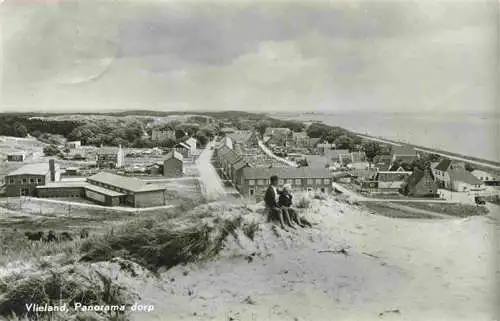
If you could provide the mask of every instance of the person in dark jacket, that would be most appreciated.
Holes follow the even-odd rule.
[[[301,219],[298,214],[296,210],[292,208],[293,202],[293,197],[290,192],[291,188],[291,184],[285,184],[280,194],[279,200],[279,204],[284,216],[288,217],[290,221],[295,223],[301,227],[312,226],[308,221],[303,218]]]
[[[274,174],[270,179],[270,184],[267,189],[265,193],[264,200],[266,205],[266,209],[270,212],[270,216],[268,216],[268,220],[274,219],[278,219],[280,223],[282,229],[286,230],[284,222],[283,213],[279,205],[279,193],[277,188],[278,184],[278,177]]]

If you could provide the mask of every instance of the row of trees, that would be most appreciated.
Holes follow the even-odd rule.
[[[254,127],[258,132],[261,136],[263,136],[267,128],[287,128],[294,132],[301,132],[305,130],[306,126],[303,122],[296,121],[290,120],[281,120],[270,118],[266,118],[268,119],[263,119],[257,122]]]
[[[31,118],[27,116],[12,115],[8,114],[0,116],[0,135],[6,136],[25,137],[30,133],[34,136],[40,135],[41,133],[45,133],[66,136],[70,133],[73,128],[80,125],[80,123],[72,121],[62,121],[48,120],[36,118]]]

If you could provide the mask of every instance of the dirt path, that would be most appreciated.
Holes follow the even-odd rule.
[[[222,182],[211,162],[211,160],[213,153],[212,147],[214,146],[214,142],[209,142],[196,161],[196,165],[198,169],[200,179],[200,183],[201,191],[207,200],[212,201],[225,197],[226,193]]]

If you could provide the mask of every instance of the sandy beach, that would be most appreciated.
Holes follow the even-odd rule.
[[[354,206],[333,201],[315,201],[308,217],[318,224],[311,229],[280,233],[284,236],[278,239],[269,226],[264,226],[254,242],[230,244],[223,257],[216,261],[172,269],[162,275],[165,282],[144,284],[141,293],[143,303],[155,305],[155,311],[148,313],[135,313],[135,320],[396,320],[494,320],[495,290],[499,271],[495,266],[498,250],[495,234],[498,230],[498,211],[484,217],[444,220],[393,219],[371,214]],[[250,263],[244,258],[251,253],[258,253]],[[348,255],[333,252],[345,248]]]

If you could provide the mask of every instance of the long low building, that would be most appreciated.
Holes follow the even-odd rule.
[[[165,187],[155,184],[149,184],[145,181],[136,178],[113,174],[108,172],[100,172],[85,179],[71,180],[61,180],[61,171],[59,165],[55,164],[55,160],[50,160],[49,163],[29,164],[15,170],[5,176],[5,195],[9,197],[24,196],[47,197],[63,197],[67,198],[75,197],[87,199],[99,204],[109,206],[125,205],[139,208],[165,205]]]
[[[37,197],[76,197],[88,199],[98,204],[108,206],[115,206],[124,205],[139,208],[158,206],[165,205],[165,188],[155,184],[147,184],[146,182],[136,178],[128,177],[105,172],[101,172],[81,181],[63,181],[46,184],[41,186],[37,186]]]
[[[270,182],[270,177],[274,175],[278,176],[280,186],[286,183],[291,184],[293,190],[298,191],[319,192],[330,193],[332,188],[331,174],[327,168],[297,167],[262,168],[248,167],[244,167],[236,185],[242,196],[256,199],[257,200],[262,200],[265,192]]]

